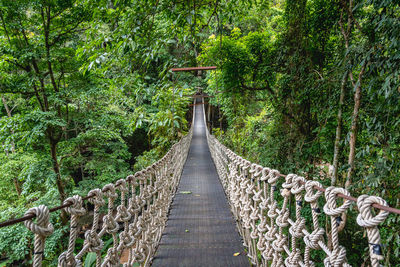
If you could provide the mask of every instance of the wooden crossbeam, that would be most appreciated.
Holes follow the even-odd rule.
[[[206,66],[204,67],[193,67],[177,68],[172,68],[171,71],[174,72],[180,72],[191,71],[208,70],[214,70],[218,68],[215,66]]]

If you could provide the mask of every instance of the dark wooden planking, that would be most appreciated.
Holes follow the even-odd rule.
[[[185,164],[178,189],[172,204],[167,224],[157,251],[154,258],[152,267],[203,267],[207,266],[236,267],[245,267],[250,266],[239,234],[236,228],[235,222],[219,179],[207,144],[203,111],[200,97],[196,102],[195,111],[194,133],[187,160]],[[233,255],[240,252],[238,256]],[[179,193],[186,191],[186,194]]]

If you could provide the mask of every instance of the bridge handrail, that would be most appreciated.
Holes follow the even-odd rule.
[[[58,266],[82,266],[83,257],[93,251],[96,255],[96,266],[119,266],[121,253],[125,250],[129,251],[128,262],[123,266],[133,266],[136,262],[142,266],[149,266],[159,242],[166,223],[169,208],[176,191],[187,156],[193,133],[193,122],[189,133],[178,142],[159,160],[150,166],[127,177],[106,185],[101,189],[93,189],[84,197],[77,195],[67,198],[62,205],[51,209],[44,205],[29,209],[23,217],[1,223],[0,228],[24,221],[26,227],[34,234],[33,267],[42,266],[46,238],[54,232],[54,228],[50,220],[50,213],[57,210],[64,209],[70,217],[68,249],[58,257]],[[90,229],[85,232],[83,248],[76,254],[74,254],[76,240],[79,234],[80,224],[78,219],[87,212],[83,205],[84,200],[88,200],[94,207],[93,214],[93,221]],[[105,256],[101,256],[104,245],[104,238],[106,234],[111,235],[113,241]],[[100,209],[107,204],[107,214],[101,219]],[[121,204],[117,206],[113,205],[117,200]]]
[[[207,138],[212,157],[216,166],[218,174],[228,199],[240,233],[248,250],[248,256],[252,264],[256,266],[266,266],[270,263],[274,266],[315,266],[310,257],[312,250],[322,249],[327,256],[324,261],[324,266],[351,266],[347,263],[346,254],[346,249],[340,245],[338,235],[345,225],[348,210],[354,200],[357,204],[358,212],[356,221],[367,233],[369,252],[372,266],[377,267],[383,259],[382,247],[378,225],[385,221],[390,212],[400,214],[400,210],[388,206],[385,200],[376,196],[362,195],[357,198],[351,197],[347,189],[331,186],[325,189],[318,181],[308,180],[295,174],[283,175],[277,170],[268,168],[251,162],[241,157],[219,142],[207,129]],[[319,204],[324,197],[323,211],[330,219],[330,230],[328,234],[320,224],[318,219],[322,212]],[[312,226],[306,225],[306,219],[301,213],[308,203],[311,209]],[[290,203],[293,196],[295,200],[295,214],[290,214]],[[377,213],[372,212],[373,207],[380,209]],[[343,198],[343,203],[339,203],[338,198]]]

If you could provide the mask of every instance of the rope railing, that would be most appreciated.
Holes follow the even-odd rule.
[[[207,131],[207,138],[212,157],[216,166],[218,174],[228,199],[240,233],[248,252],[248,256],[253,266],[315,266],[311,256],[313,250],[322,250],[326,255],[323,264],[327,266],[351,266],[347,263],[346,250],[339,242],[339,232],[344,226],[346,213],[353,201],[357,203],[358,212],[356,220],[358,225],[366,230],[368,240],[370,261],[373,267],[379,266],[383,256],[378,225],[385,221],[390,212],[400,214],[400,210],[388,207],[386,201],[379,197],[375,196],[362,195],[357,198],[351,197],[347,189],[331,186],[325,189],[318,181],[308,180],[295,174],[283,175],[279,171],[255,164],[239,156],[222,144],[212,135]],[[324,212],[330,222],[330,229],[326,231],[320,224],[319,218]],[[303,215],[303,210],[308,206],[311,212],[310,225],[306,224],[306,219]],[[290,202],[294,197],[295,213],[291,215],[290,208]],[[372,211],[373,207],[380,209],[376,213]],[[321,202],[325,202],[323,206],[319,206]]]
[[[228,199],[240,233],[247,248],[249,259],[254,266],[314,266],[312,251],[321,250],[326,254],[324,266],[351,266],[347,263],[345,247],[339,244],[339,231],[344,227],[346,214],[352,202],[357,202],[358,213],[356,221],[367,233],[369,252],[372,267],[379,266],[383,256],[378,225],[384,222],[390,212],[400,214],[400,210],[392,208],[380,197],[364,195],[354,199],[345,188],[331,187],[325,188],[318,182],[293,174],[283,175],[279,171],[255,164],[239,156],[222,144],[206,130],[208,143],[218,174]],[[46,238],[54,232],[54,228],[50,221],[51,212],[64,209],[69,216],[69,240],[67,250],[58,256],[58,266],[80,266],[89,253],[96,254],[96,266],[119,266],[122,252],[128,252],[128,260],[122,266],[149,266],[165,227],[169,208],[176,191],[187,156],[193,133],[193,126],[189,133],[171,148],[163,158],[145,169],[100,189],[92,189],[86,197],[74,196],[66,199],[62,205],[51,209],[43,205],[29,209],[23,217],[0,223],[0,227],[22,222],[34,234],[33,255],[33,267],[42,266]],[[92,204],[93,209],[90,213],[93,219],[83,236],[81,219],[87,212],[83,204],[85,200]],[[319,218],[325,213],[330,222],[328,231],[321,227]],[[78,250],[75,245],[78,237],[84,238],[82,248]],[[110,247],[104,252],[105,238],[112,239]],[[303,210],[308,208],[311,218],[304,218]],[[294,197],[295,212],[291,214],[291,202]],[[373,212],[371,208],[378,208],[379,212]]]
[[[82,266],[83,259],[91,252],[96,254],[96,267],[105,266],[120,266],[120,258],[123,251],[129,251],[128,261],[122,266],[133,266],[137,263],[141,266],[149,266],[159,242],[167,219],[169,208],[176,191],[187,156],[193,132],[193,126],[188,134],[172,147],[163,158],[145,169],[116,182],[105,185],[102,189],[92,189],[85,198],[77,195],[67,198],[61,206],[50,209],[43,205],[29,209],[23,217],[2,223],[2,227],[20,222],[24,222],[27,228],[34,233],[33,262],[34,267],[42,266],[46,238],[54,232],[54,228],[50,221],[50,213],[57,210],[64,209],[69,216],[70,223],[69,228],[69,240],[67,250],[58,256],[58,266]],[[93,205],[93,218],[90,228],[84,234],[84,242],[82,247],[77,253],[75,244],[82,226],[79,219],[88,212],[83,205],[84,199]],[[102,254],[106,237],[112,239],[112,243],[106,253]],[[106,208],[107,212],[101,220],[102,212],[100,210]],[[115,202],[121,203],[116,207]]]

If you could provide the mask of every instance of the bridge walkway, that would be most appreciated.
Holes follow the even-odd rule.
[[[232,215],[209,150],[206,137],[206,128],[204,120],[204,109],[203,104],[195,105],[194,132],[187,160],[185,164],[178,189],[173,201],[165,230],[154,258],[152,266],[157,267],[166,266],[170,267],[189,266],[193,267],[218,266],[224,267],[245,266],[250,266],[246,255]]]

